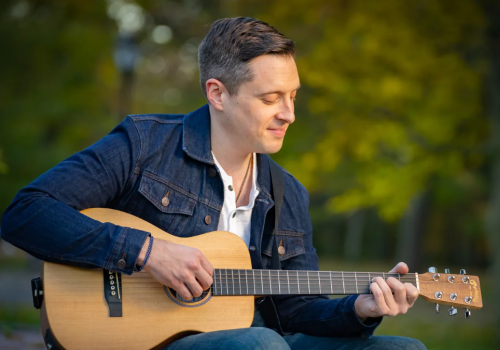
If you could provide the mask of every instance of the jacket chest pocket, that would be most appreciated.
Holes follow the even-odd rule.
[[[278,231],[276,237],[277,237],[278,249],[280,261],[284,262],[283,261],[302,254],[305,252],[304,243],[304,232],[288,231]],[[271,259],[273,251],[273,235],[269,234],[263,236],[262,254],[264,255],[263,260],[263,268],[270,268],[271,263],[272,259]]]
[[[174,186],[150,177],[143,174],[139,188],[139,191],[145,199],[140,217],[167,232],[177,236],[182,236],[182,229],[191,218],[197,201],[182,190]]]

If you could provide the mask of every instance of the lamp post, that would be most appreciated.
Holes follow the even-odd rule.
[[[129,115],[131,108],[132,95],[134,79],[134,72],[135,66],[140,56],[140,50],[133,36],[129,34],[124,34],[120,33],[117,38],[115,46],[114,57],[114,62],[121,75],[121,80],[118,99],[117,117],[120,122],[128,113]]]

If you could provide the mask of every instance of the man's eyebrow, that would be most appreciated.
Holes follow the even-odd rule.
[[[256,95],[259,96],[263,96],[271,94],[283,94],[286,92],[279,90],[275,90],[277,91],[271,91],[258,94]],[[301,85],[300,85],[295,89],[291,91],[296,91],[301,88]]]

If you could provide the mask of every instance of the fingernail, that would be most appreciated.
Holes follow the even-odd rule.
[[[371,282],[374,282],[375,278],[372,278]]]

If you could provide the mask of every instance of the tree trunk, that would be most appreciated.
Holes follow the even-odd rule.
[[[363,234],[365,219],[365,210],[357,210],[350,215],[348,219],[347,226],[347,235],[345,241],[345,248],[346,260],[353,262],[355,262],[359,260],[361,254]]]
[[[421,243],[425,226],[426,214],[427,196],[423,193],[418,193],[412,200],[407,211],[401,220],[396,256],[399,261],[403,261],[409,266],[410,272],[417,272],[421,267]]]

